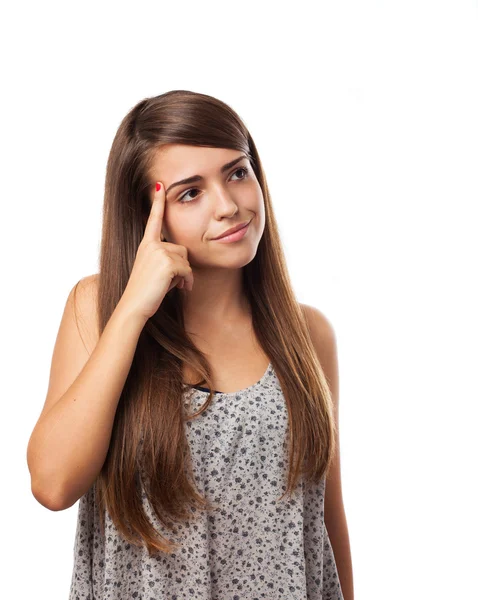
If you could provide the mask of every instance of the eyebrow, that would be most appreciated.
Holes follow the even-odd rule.
[[[173,188],[177,186],[191,183],[201,181],[205,178],[199,175],[195,175],[190,177],[183,179],[172,184],[166,189],[165,195],[167,195],[169,191]],[[242,154],[242,155],[230,162],[226,164],[221,167],[220,172],[223,173],[231,167],[243,159],[248,159],[248,155]]]

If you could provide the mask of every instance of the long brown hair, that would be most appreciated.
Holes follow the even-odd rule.
[[[280,499],[293,491],[301,475],[317,484],[327,474],[335,452],[336,432],[331,394],[311,339],[305,315],[295,297],[288,273],[266,180],[253,139],[239,116],[226,104],[211,96],[184,90],[173,90],[158,96],[144,99],[131,109],[119,125],[107,161],[99,271],[98,308],[99,333],[103,331],[126,287],[143,233],[150,205],[151,167],[155,153],[164,143],[233,149],[246,153],[262,190],[265,206],[265,227],[254,259],[243,268],[243,288],[251,307],[253,327],[261,347],[270,358],[284,394],[288,412],[288,433],[290,464],[287,489]],[[182,366],[185,362],[197,372],[209,389],[213,390],[210,363],[185,332],[180,294],[175,286],[165,297],[155,315],[148,320],[140,335],[131,367],[117,407],[110,444],[104,465],[94,484],[102,531],[104,536],[104,509],[108,510],[112,521],[124,538],[135,545],[145,546],[150,556],[157,551],[171,553],[179,547],[153,527],[144,509],[143,498],[147,499],[158,520],[167,530],[177,533],[174,525],[179,520],[192,519],[197,510],[211,509],[211,505],[197,490],[191,468],[191,458],[185,431],[185,421],[199,416],[212,403],[214,391],[210,392],[203,407],[192,416],[185,411],[184,392],[192,387],[184,383]]]

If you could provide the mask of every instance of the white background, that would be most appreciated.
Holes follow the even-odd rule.
[[[351,541],[356,599],[478,598],[474,573],[477,561],[476,440],[478,300],[477,287],[478,32],[477,2],[458,0],[345,1],[276,3],[243,1],[235,3],[151,3],[33,2],[5,4],[0,18],[2,67],[1,202],[2,289],[1,332],[3,415],[1,420],[3,589],[13,586],[8,598],[68,598],[78,503],[66,511],[51,512],[31,495],[25,448],[45,400],[52,350],[68,292],[80,278],[97,272],[105,167],[112,140],[123,116],[141,99],[179,88],[210,94],[230,104],[245,121],[257,145],[266,173],[298,301],[318,307],[329,318],[337,334],[340,372],[340,434],[344,499]]]

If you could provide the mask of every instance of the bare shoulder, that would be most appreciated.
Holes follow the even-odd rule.
[[[336,405],[338,402],[338,390],[339,384],[337,343],[334,329],[330,321],[322,311],[312,306],[301,304],[302,309],[307,323],[312,343],[332,392]]]
[[[324,346],[325,345],[335,344],[335,332],[331,322],[325,314],[317,308],[306,304],[300,304],[307,322],[314,345]]]
[[[98,288],[99,274],[93,274],[84,277],[78,281],[74,289],[75,289],[84,296],[91,298],[96,297]]]
[[[73,310],[78,329],[86,350],[90,355],[96,344],[99,338],[98,313],[98,292],[99,274],[92,274],[79,280],[70,293]]]
[[[98,279],[96,275],[92,275],[83,278],[72,287],[68,295],[59,327],[53,351],[47,395],[40,418],[49,411],[71,385],[84,367],[96,345],[98,339],[97,298],[96,292]]]

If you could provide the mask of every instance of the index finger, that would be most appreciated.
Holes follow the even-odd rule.
[[[164,191],[164,185],[160,182],[156,182],[154,189],[154,194],[149,216],[147,221],[143,238],[145,240],[161,240],[161,233],[164,211],[164,202],[165,198]],[[161,185],[159,191],[156,191],[157,184]]]

